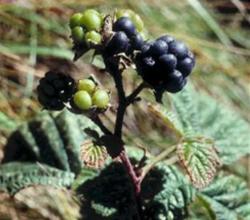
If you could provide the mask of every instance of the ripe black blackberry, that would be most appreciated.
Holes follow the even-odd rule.
[[[45,74],[45,75],[39,82],[39,84],[37,88],[38,94],[38,100],[42,106],[46,109],[51,110],[60,110],[64,108],[64,102],[68,102],[72,97],[75,91],[76,86],[74,81],[71,77],[59,72],[50,71]]]
[[[154,41],[148,42],[143,45],[140,52],[136,58],[136,64],[138,72],[146,82],[150,85],[156,90],[167,91],[173,93],[180,91],[185,86],[187,81],[187,77],[191,72],[195,64],[195,60],[194,56],[188,49],[184,43],[176,40],[170,36],[166,35],[159,38]]]
[[[135,25],[131,20],[130,18],[126,17],[121,17],[114,23],[113,28],[114,34],[110,41],[106,44],[105,52],[107,56],[112,56],[120,53],[124,53],[128,55],[132,55],[134,50],[140,50],[142,46],[144,43],[144,41],[142,37],[139,32],[136,31],[136,29]]]

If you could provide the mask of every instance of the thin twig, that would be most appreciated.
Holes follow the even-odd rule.
[[[137,97],[140,92],[145,88],[146,88],[146,85],[143,81],[126,99],[127,106],[128,105],[129,105],[134,102],[134,101]]]
[[[104,134],[108,135],[112,135],[112,132],[105,126],[101,120],[98,115],[96,115],[89,118],[101,129],[101,130]]]
[[[175,151],[177,146],[175,145],[173,145],[162,152],[154,158],[153,157],[152,161],[145,166],[142,171],[141,177],[141,181],[143,180],[146,175],[155,165],[156,164],[161,161],[174,151]]]
[[[125,92],[123,86],[121,73],[120,73],[113,76],[117,90],[118,93],[119,103],[115,125],[115,129],[114,133],[117,137],[121,138],[122,134],[122,129],[124,117],[126,109],[126,99]]]

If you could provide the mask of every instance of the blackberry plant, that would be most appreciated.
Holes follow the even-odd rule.
[[[139,15],[130,10],[119,10],[111,14],[103,14],[93,9],[88,9],[83,12],[72,15],[69,22],[76,60],[90,50],[94,50],[94,55],[101,55],[105,68],[105,72],[114,82],[118,98],[116,103],[113,95],[93,76],[76,80],[69,74],[50,71],[41,79],[37,88],[39,102],[45,110],[29,122],[20,126],[11,136],[5,150],[4,164],[0,167],[0,188],[5,191],[14,194],[23,188],[34,184],[51,185],[59,187],[68,187],[76,193],[80,202],[82,219],[136,220],[223,219],[250,219],[249,208],[250,204],[249,191],[241,178],[234,176],[226,176],[225,172],[216,173],[221,165],[228,165],[250,152],[250,145],[247,136],[250,130],[246,122],[230,111],[223,112],[224,107],[205,95],[197,92],[187,80],[195,65],[195,56],[184,43],[167,34],[154,40],[145,38],[145,27]],[[153,156],[141,147],[127,145],[123,134],[124,117],[129,106],[141,100],[140,95],[144,89],[154,94],[156,102],[147,105],[148,115],[164,126],[168,130],[169,144],[158,156]],[[141,82],[129,95],[125,89],[122,72],[128,68],[134,68]],[[106,126],[102,116],[114,113],[115,117],[114,126]],[[237,136],[239,133],[246,134],[244,141]],[[167,93],[168,101],[162,96]],[[199,213],[202,207],[205,213]]]

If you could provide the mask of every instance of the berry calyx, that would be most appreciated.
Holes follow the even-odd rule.
[[[81,18],[80,19],[80,25],[81,25],[87,29],[89,31],[94,30],[99,31],[101,29],[102,23],[102,18],[100,14],[96,11],[92,9],[87,9],[89,10],[84,11]]]
[[[98,108],[105,109],[107,108],[110,101],[110,98],[108,93],[107,92],[107,91],[100,89],[99,89],[95,91],[92,97],[93,102],[93,106],[94,105]]]
[[[86,91],[90,94],[92,94],[94,91],[96,87],[96,85],[94,81],[90,79],[82,79],[84,80],[79,80],[78,85],[77,83],[77,88],[78,90],[82,90]]]
[[[94,44],[100,44],[101,40],[101,36],[98,32],[94,31],[91,31],[87,32],[85,36],[85,40],[88,42],[90,42]]]
[[[75,105],[81,110],[89,110],[91,108],[92,104],[92,99],[90,95],[87,91],[81,90],[82,91],[78,91],[74,94],[73,99]]]

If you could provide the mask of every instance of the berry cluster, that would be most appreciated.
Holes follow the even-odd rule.
[[[88,44],[86,45],[93,44],[100,44],[102,38],[100,32],[103,22],[103,17],[100,13],[95,10],[91,9],[87,9],[82,13],[76,13],[71,16],[70,21],[70,25],[72,36],[73,39],[75,44]]]
[[[39,82],[39,84],[37,88],[38,94],[38,99],[45,109],[52,110],[62,110],[64,107],[64,103],[69,102],[69,101],[72,97],[75,91],[75,83],[73,79],[71,77],[59,72],[50,71],[45,74],[45,76]]]
[[[118,10],[115,15],[116,19],[117,19],[113,25],[113,30],[114,34],[110,40],[107,44],[105,50],[105,54],[108,56],[112,56],[116,54],[123,53],[129,55],[133,54],[133,51],[137,50],[141,50],[142,47],[144,42],[143,36],[143,32],[144,25],[142,20],[139,15],[135,14],[133,11],[129,10]]]
[[[195,64],[194,55],[191,53],[183,42],[175,40],[172,36],[165,35],[153,41],[145,43],[142,48],[140,53],[136,56],[136,64],[137,70],[144,80],[156,90],[162,90],[170,92],[175,93],[181,90],[185,85],[187,81],[187,77],[191,72]]]
[[[85,110],[96,109],[96,108],[104,110],[108,107],[110,101],[110,97],[108,92],[98,87],[95,82],[91,79],[84,79],[79,81],[77,85],[77,90],[73,97],[73,104],[80,110]]]

